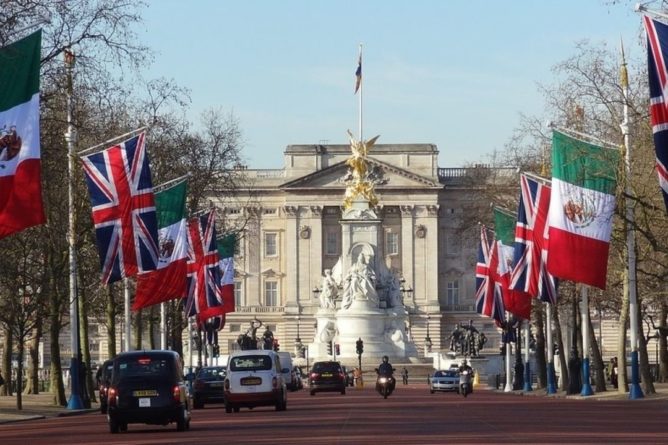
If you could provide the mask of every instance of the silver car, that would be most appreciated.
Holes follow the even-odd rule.
[[[459,384],[459,374],[457,370],[437,370],[430,379],[430,391],[432,394],[436,391],[457,391]]]

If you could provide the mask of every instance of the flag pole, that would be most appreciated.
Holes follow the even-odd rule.
[[[362,99],[363,93],[363,75],[360,71],[359,97],[358,105],[359,123],[358,121],[359,129],[359,139],[362,143],[364,141],[363,136],[363,97]],[[362,56],[362,43],[359,43],[359,65],[361,70]]]
[[[552,304],[546,301],[546,329],[548,354],[547,367],[547,394],[556,394],[556,388],[554,362],[554,346],[552,334]]]
[[[510,347],[510,319],[509,314],[506,310],[506,355],[505,366],[506,380],[504,390],[504,392],[511,392],[513,389],[511,381],[511,366],[510,362],[511,358]]]
[[[123,279],[124,287],[124,301],[125,337],[124,341],[125,345],[125,350],[126,352],[131,350],[131,325],[130,302],[130,293],[128,279],[127,277]]]
[[[81,156],[86,153],[93,151],[101,147],[105,147],[113,142],[120,140],[127,137],[132,137],[137,134],[147,129],[149,127],[145,126],[139,128],[123,134],[112,138],[108,140],[85,149],[78,152],[76,155]]]
[[[71,394],[66,409],[75,410],[84,408],[81,395],[80,376],[79,370],[80,366],[79,319],[77,285],[77,266],[75,248],[75,238],[76,234],[75,227],[74,202],[74,160],[73,156],[76,139],[76,130],[74,129],[72,112],[73,106],[72,98],[73,92],[73,86],[72,73],[75,60],[74,53],[67,48],[64,53],[67,76],[67,131],[64,136],[68,147],[68,209],[69,213],[68,224],[69,279],[70,307],[71,352],[70,371],[70,382]]]
[[[161,349],[166,351],[167,347],[167,343],[166,320],[166,303],[162,302],[160,306],[160,329]]]
[[[581,305],[582,331],[582,338],[583,356],[582,367],[583,383],[581,391],[581,396],[590,396],[594,394],[593,390],[590,383],[590,375],[589,328],[589,319],[590,317],[589,310],[588,288],[590,287],[584,284],[581,288],[581,294],[582,298]]]
[[[630,183],[631,177],[631,150],[629,124],[628,89],[628,75],[622,42],[620,41],[622,63],[620,71],[620,77],[624,101],[623,114],[624,119],[620,126],[624,137],[625,155],[624,159],[625,167],[625,206],[628,267],[628,283],[631,351],[631,372],[632,376],[629,394],[629,399],[639,399],[645,397],[639,384],[638,341],[638,307],[636,291],[636,261],[634,228],[634,204],[632,188]]]

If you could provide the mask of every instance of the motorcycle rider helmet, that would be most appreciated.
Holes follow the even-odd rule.
[[[384,363],[388,363],[389,361],[389,357],[386,355],[385,354],[382,358],[382,362]]]

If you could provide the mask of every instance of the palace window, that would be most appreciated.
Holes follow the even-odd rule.
[[[277,287],[278,283],[275,281],[265,281],[265,293],[264,297],[265,306],[278,306],[278,292]]]
[[[386,232],[386,254],[391,255],[397,255],[399,252],[399,234],[395,232]]]
[[[339,236],[338,229],[330,228],[326,230],[325,239],[325,255],[335,256],[339,254],[338,250],[338,246]]]
[[[269,257],[273,256],[277,256],[278,252],[277,251],[277,244],[278,234],[274,232],[266,232],[264,238],[265,256]]]
[[[452,306],[459,305],[459,280],[452,281],[447,281],[447,291],[446,295],[447,299],[446,305]]]
[[[445,233],[445,243],[446,255],[451,256],[459,255],[461,252],[461,238],[456,235],[457,234],[451,233]]]
[[[244,306],[243,295],[242,281],[234,281],[234,293],[235,307],[240,307]]]

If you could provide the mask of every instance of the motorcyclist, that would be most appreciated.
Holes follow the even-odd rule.
[[[389,362],[389,359],[387,355],[382,356],[382,363],[379,365],[378,372],[379,375],[387,376],[391,376],[393,374],[393,370],[392,366]]]
[[[472,387],[471,382],[473,375],[473,370],[468,364],[465,358],[462,363],[458,369],[460,377],[460,385],[466,382],[469,386],[469,392],[474,392]],[[467,371],[467,373],[464,372]]]

